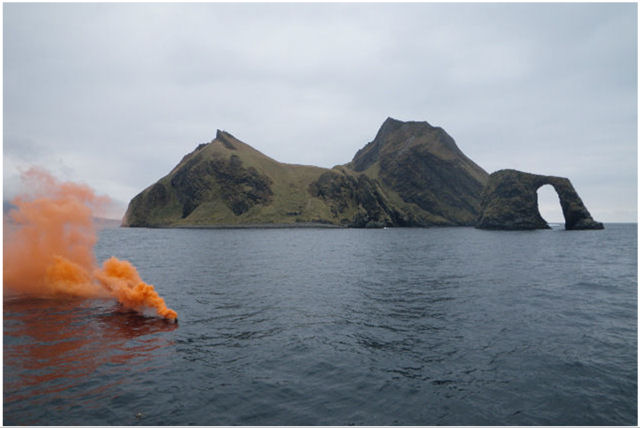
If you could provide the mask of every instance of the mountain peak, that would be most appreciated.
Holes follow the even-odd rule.
[[[227,148],[231,150],[236,150],[236,148],[233,143],[232,140],[236,140],[234,136],[227,132],[219,129],[217,129],[216,133],[216,137],[214,141],[218,141],[224,145]]]
[[[231,138],[235,138],[235,137],[226,131],[218,129],[217,128],[216,135],[216,139],[221,139],[231,137]]]
[[[406,142],[411,144],[416,138],[420,140],[448,140],[453,140],[440,128],[434,127],[425,121],[401,121],[388,116],[379,129],[374,139],[363,148],[357,152],[352,161],[352,165],[356,171],[363,171],[376,162],[379,158],[382,151],[389,151],[390,146],[398,146],[397,142]]]
[[[382,124],[375,139],[357,153],[352,163],[331,170],[310,166],[290,165],[277,162],[223,130],[218,129],[214,140],[189,154],[167,175],[132,199],[122,224],[132,226],[169,226],[207,224],[214,225],[319,223],[363,227],[367,225],[472,225],[479,212],[481,190],[488,174],[452,148],[453,140],[440,128],[433,127],[426,122],[405,122],[389,117]]]
[[[379,131],[379,132],[383,130],[392,132],[402,127],[410,131],[429,130],[434,129],[434,127],[426,121],[403,121],[390,117],[388,117],[383,123]]]
[[[377,141],[384,138],[388,135],[396,131],[402,127],[406,123],[399,120],[389,117],[383,122],[383,123],[379,129],[373,141]]]
[[[435,127],[430,124],[426,121],[401,121],[391,117],[388,117],[383,123],[375,137],[374,142],[387,139],[390,135],[399,131],[406,137],[423,135],[439,129],[443,131],[441,128]]]
[[[383,121],[382,127],[389,126],[400,126],[406,122],[404,122],[399,120],[391,117],[387,117],[384,122]]]

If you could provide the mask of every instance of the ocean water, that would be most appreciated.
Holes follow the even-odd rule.
[[[608,223],[603,231],[568,232],[563,230],[503,232],[456,228],[363,230],[303,229],[194,230],[102,229],[96,251],[99,261],[113,255],[131,261],[180,316],[177,326],[156,318],[128,312],[110,300],[72,300],[4,299],[4,424],[96,425],[559,425],[637,425],[637,225]]]

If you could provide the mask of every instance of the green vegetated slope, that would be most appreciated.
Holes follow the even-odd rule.
[[[132,199],[123,220],[123,226],[162,227],[320,224],[359,227],[452,225],[472,225],[479,214],[481,192],[488,174],[465,156],[446,132],[425,122],[401,122],[390,118],[385,121],[374,140],[359,151],[350,163],[330,169],[280,163],[259,152],[226,132],[218,131],[215,139],[207,144],[202,144],[189,154],[167,175]]]

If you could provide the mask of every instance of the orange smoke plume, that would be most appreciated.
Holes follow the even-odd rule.
[[[141,280],[135,267],[127,261],[122,261],[112,257],[103,263],[102,270],[96,270],[94,274],[98,281],[118,299],[125,306],[136,310],[141,311],[146,307],[155,309],[158,315],[170,319],[177,319],[177,313],[166,307],[164,299],[159,296],[152,285],[147,284]]]
[[[64,296],[85,297],[115,297],[126,307],[139,311],[149,308],[154,309],[158,315],[173,320],[177,318],[176,312],[167,308],[163,299],[158,295],[153,286],[143,282],[134,267],[128,262],[119,260],[114,257],[106,261],[101,269],[97,265],[93,249],[97,239],[92,215],[104,208],[109,201],[108,197],[96,196],[88,186],[67,182],[61,183],[44,170],[33,168],[23,174],[22,178],[30,189],[30,195],[17,196],[12,202],[18,208],[9,212],[9,221],[4,221],[4,240],[3,277],[5,290],[11,293],[53,298]]]

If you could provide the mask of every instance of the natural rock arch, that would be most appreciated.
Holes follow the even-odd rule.
[[[552,223],[556,223],[564,225],[564,219],[560,203],[558,194],[551,184],[540,186],[536,191],[538,200],[538,209],[543,219],[551,226]]]
[[[552,186],[558,194],[565,222],[565,230],[596,229],[603,229],[602,223],[594,221],[569,179],[561,177],[537,175],[509,169],[505,169],[492,173],[483,192],[481,207],[481,213],[477,224],[477,228],[490,229],[517,230],[536,229],[548,229],[548,225],[539,213],[537,191],[541,187],[548,184]]]

